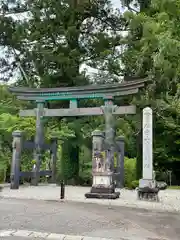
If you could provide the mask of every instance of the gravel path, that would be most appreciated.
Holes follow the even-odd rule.
[[[122,206],[139,208],[156,210],[161,211],[171,211],[180,212],[180,190],[170,190],[160,191],[159,195],[160,201],[159,203],[153,202],[141,201],[137,199],[137,192],[124,189],[120,190],[121,194],[119,199],[114,200],[92,199],[86,199],[84,196],[85,193],[89,192],[90,188],[88,187],[82,187],[66,186],[65,191],[65,201],[70,201],[88,203],[95,203],[105,205]],[[5,198],[28,199],[40,200],[53,201],[60,201],[59,199],[60,191],[60,187],[56,185],[52,184],[50,185],[41,185],[37,187],[31,186],[22,186],[17,190],[10,190],[9,187],[4,187],[3,191],[0,194],[1,197]]]

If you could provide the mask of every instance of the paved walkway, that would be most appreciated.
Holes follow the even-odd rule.
[[[3,238],[9,240],[10,237],[13,240],[18,239],[16,240],[22,239],[26,240],[30,239],[49,240],[113,240],[113,238],[108,238],[94,237],[75,235],[68,235],[53,233],[49,233],[25,230],[3,230],[5,231],[0,231],[0,236],[1,240]],[[165,238],[161,239],[157,238],[149,238],[143,237],[145,238],[137,237],[133,238],[132,240],[166,240]],[[123,238],[120,237],[117,239],[122,240],[129,240],[131,239]]]
[[[11,237],[14,238],[14,237],[21,238],[27,238],[32,239],[36,238],[45,240],[112,240],[112,239],[96,237],[92,237],[75,235],[68,235],[53,233],[49,233],[33,231],[25,230],[18,230],[14,229],[16,230],[4,230],[0,231],[0,237],[2,240],[2,237],[7,238]],[[121,238],[120,240],[126,240]]]
[[[118,191],[122,192],[121,193],[120,198],[115,200],[91,199],[86,199],[84,194],[90,191],[90,187],[84,187],[66,186],[65,191],[65,201],[70,202],[70,201],[88,203],[94,203],[104,205],[122,206],[139,208],[156,210],[161,211],[176,211],[180,212],[180,190],[170,190],[160,191],[159,195],[160,199],[159,203],[155,202],[151,202],[141,201],[137,199],[137,191],[131,191],[123,189]],[[22,186],[17,190],[10,190],[9,185],[5,185],[3,190],[0,194],[0,197],[6,198],[23,199],[45,200],[48,201],[60,201],[60,187],[54,184],[49,185],[41,185],[36,187],[32,186]]]
[[[180,240],[180,230],[179,226],[180,218],[180,213],[173,213],[150,211],[142,209],[130,208],[115,206],[107,207],[109,206],[78,202],[62,202],[16,199],[8,199],[0,198],[0,239],[3,240],[45,240],[50,239],[54,236],[57,236],[57,239],[62,240],[62,235],[67,240],[80,240],[80,238],[85,238],[82,240],[86,240],[87,236],[93,238],[87,240],[99,240],[104,238],[114,240]]]

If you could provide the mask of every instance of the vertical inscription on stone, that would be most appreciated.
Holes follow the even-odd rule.
[[[152,109],[148,107],[144,109],[143,110],[143,179],[153,179],[153,118]]]

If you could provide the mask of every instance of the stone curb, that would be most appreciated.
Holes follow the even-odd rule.
[[[112,238],[108,238],[92,237],[85,236],[73,235],[68,235],[53,233],[38,232],[34,231],[24,230],[1,230],[0,233],[0,238],[3,237],[15,237],[32,238],[42,238],[46,240],[113,240]],[[129,240],[123,238],[122,240]],[[118,239],[120,240],[122,239]]]
[[[53,233],[40,232],[27,230],[14,230],[10,229],[12,230],[0,230],[0,240],[2,236],[3,237],[7,237],[8,240],[8,237],[17,237],[22,238],[33,239],[40,238],[46,240],[116,240],[112,238],[93,237],[76,235],[69,235]],[[118,240],[160,240],[159,238],[141,238],[134,237],[130,239],[128,238],[119,238],[118,236]],[[162,239],[161,237],[161,240],[167,240],[169,240],[164,238]]]

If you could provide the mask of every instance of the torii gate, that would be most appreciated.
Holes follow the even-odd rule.
[[[104,115],[105,121],[105,140],[106,144],[111,148],[114,143],[115,136],[114,121],[114,116],[119,115],[136,114],[136,106],[131,105],[129,106],[118,106],[114,105],[113,101],[115,97],[127,95],[136,94],[140,88],[144,86],[145,80],[138,80],[134,81],[130,81],[117,84],[97,85],[92,85],[76,87],[54,88],[37,88],[35,89],[19,87],[10,87],[9,91],[17,96],[19,100],[34,101],[37,103],[37,108],[33,109],[25,110],[20,110],[20,117],[28,117],[32,116],[36,117],[36,125],[35,148],[35,153],[37,167],[36,169],[36,173],[37,171],[35,184],[39,183],[38,182],[38,175],[40,167],[41,157],[40,151],[39,151],[44,143],[44,132],[43,121],[41,121],[41,117],[54,117],[59,116],[63,117],[74,116],[91,116]],[[104,100],[104,105],[99,107],[85,108],[78,108],[78,99],[93,99],[95,98],[100,98]],[[46,101],[52,101],[55,100],[70,100],[69,108],[63,109],[49,109],[44,107]],[[12,168],[12,170],[12,176],[14,173]],[[113,174],[111,170],[111,175]]]

